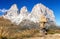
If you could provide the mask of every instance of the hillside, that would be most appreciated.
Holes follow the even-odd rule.
[[[6,19],[5,19],[2,17],[0,17],[0,26],[6,26],[10,25],[11,27],[12,24],[10,20]]]
[[[34,29],[34,28],[37,28],[37,26],[34,26],[34,23],[32,24],[32,22],[29,23],[27,21],[26,22],[24,21],[24,22],[21,22],[21,24],[19,25],[12,24],[10,20],[4,19],[3,17],[0,17],[0,36],[1,38],[8,38],[8,39],[11,39],[14,38],[17,39],[18,38],[20,39],[20,38],[24,38],[24,37],[30,37],[30,36],[33,36],[33,34],[35,34],[35,33],[40,32],[37,29]],[[33,25],[33,26],[31,26],[31,27],[29,26],[28,27],[24,25],[21,25],[24,24],[24,22],[30,24],[30,25]],[[27,24],[26,24],[27,25]],[[25,27],[24,26],[25,26]],[[30,28],[29,27],[30,27]],[[33,30],[32,30],[33,29]]]

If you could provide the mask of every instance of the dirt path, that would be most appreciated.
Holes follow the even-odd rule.
[[[30,38],[24,38],[27,39],[46,39],[43,37],[32,37]]]
[[[52,35],[47,35],[44,37],[37,37],[25,38],[26,39],[60,39],[60,34],[56,34]]]

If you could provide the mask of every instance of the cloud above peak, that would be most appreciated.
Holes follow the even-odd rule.
[[[3,8],[4,9],[0,9],[0,12],[4,13],[8,11],[7,9]]]

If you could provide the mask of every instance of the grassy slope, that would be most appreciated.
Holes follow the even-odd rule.
[[[0,17],[0,37],[4,37],[11,38],[15,38],[13,39],[20,38],[30,37],[33,36],[35,33],[40,32],[36,29],[30,29],[20,30],[20,25],[18,26],[14,24],[12,24],[9,20],[5,19],[2,17]]]

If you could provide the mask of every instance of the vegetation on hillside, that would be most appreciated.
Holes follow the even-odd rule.
[[[20,39],[32,37],[37,36],[39,36],[39,27],[38,23],[36,24],[32,22],[28,22],[29,20],[28,21],[24,20],[25,21],[21,22],[22,23],[18,25],[12,24],[9,20],[1,18],[0,19],[0,39],[5,39],[3,38],[8,39],[18,39],[16,38]],[[56,26],[50,26],[49,28],[48,26],[47,33],[49,34],[60,33],[60,28]],[[38,26],[38,27],[37,28],[37,26]]]

